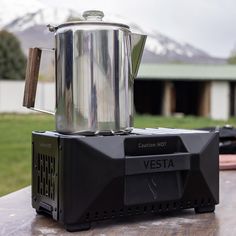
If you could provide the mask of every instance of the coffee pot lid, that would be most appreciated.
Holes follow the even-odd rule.
[[[83,16],[85,20],[90,21],[88,20],[93,21],[102,21],[103,16],[104,18],[104,13],[102,11],[96,10],[90,10],[83,12],[83,13],[82,17]]]
[[[102,11],[96,10],[89,10],[84,12],[83,13],[82,17],[83,15],[84,20],[78,21],[71,21],[61,24],[57,26],[48,25],[50,31],[54,32],[55,31],[59,28],[60,28],[72,25],[105,25],[116,26],[129,29],[129,26],[121,23],[109,22],[103,21],[104,14]]]

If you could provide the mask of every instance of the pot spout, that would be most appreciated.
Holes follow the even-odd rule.
[[[146,41],[147,35],[144,35],[131,33],[130,37],[131,41],[131,52],[132,70],[132,78],[134,79],[137,75],[141,60],[144,49],[144,46]]]

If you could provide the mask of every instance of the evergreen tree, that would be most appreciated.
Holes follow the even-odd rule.
[[[236,64],[236,48],[235,46],[233,50],[232,50],[230,55],[228,59],[227,60],[228,64]]]
[[[0,30],[0,79],[15,80],[20,80],[24,79],[25,75],[26,63],[26,58],[21,49],[20,43],[18,39],[11,33],[7,32],[6,30],[2,30],[1,32]]]

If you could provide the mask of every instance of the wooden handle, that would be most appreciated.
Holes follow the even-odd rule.
[[[29,108],[33,108],[35,104],[35,100],[37,87],[38,79],[40,64],[42,50],[39,48],[30,48],[29,51],[28,57],[26,70],[25,85],[24,93],[23,106]]]

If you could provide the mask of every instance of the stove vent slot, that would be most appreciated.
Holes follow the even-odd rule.
[[[38,153],[37,158],[37,192],[39,195],[44,196],[53,200],[55,199],[55,158],[56,157]]]
[[[101,212],[97,211],[93,212],[87,212],[87,214],[85,214],[84,220],[88,222],[91,221],[95,221],[99,220],[116,218],[120,217],[129,216],[149,214],[158,213],[163,213],[175,210],[186,208],[194,208],[198,206],[204,206],[204,203],[208,205],[212,205],[213,201],[211,198],[206,199],[202,198],[198,199],[197,199],[182,201],[175,201],[165,202],[153,204],[141,205],[133,206],[126,208],[118,210],[112,209],[114,210],[108,210]]]

